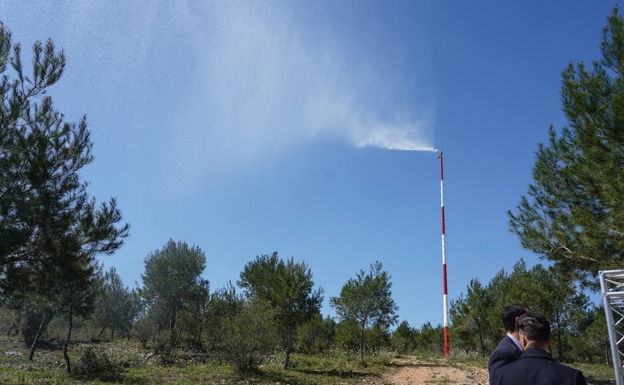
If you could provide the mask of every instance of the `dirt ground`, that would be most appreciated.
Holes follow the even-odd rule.
[[[463,370],[446,365],[442,363],[424,362],[420,362],[414,358],[406,358],[404,359],[397,359],[393,364],[392,368],[383,377],[383,384],[408,385],[428,385],[441,384],[474,385],[489,385],[489,379],[487,370],[481,368],[467,367]]]

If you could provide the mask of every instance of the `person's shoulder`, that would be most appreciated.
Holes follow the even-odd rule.
[[[574,368],[560,363],[551,357],[549,353],[540,349],[530,349],[524,352],[519,361],[524,361],[525,359],[529,359],[530,367],[537,369],[546,370],[556,375],[557,378],[564,379],[575,385],[586,385],[586,379],[580,370]]]
[[[519,354],[513,346],[514,342],[506,335],[499,343],[494,350],[490,356],[488,363],[488,369],[490,373],[495,369],[502,366],[514,361],[518,358]]]
[[[508,343],[513,342],[507,333],[502,338],[499,343],[499,345],[503,344],[507,344]]]
[[[574,384],[581,385],[586,384],[586,380],[583,374],[580,370],[574,368],[557,362],[554,363],[558,368],[559,372],[566,377],[570,378],[574,378],[575,380]]]
[[[581,371],[572,367],[558,363],[556,363],[559,369],[557,372],[559,378],[570,380],[575,385],[587,385],[586,379]]]
[[[492,368],[490,372],[490,385],[508,385],[518,383],[524,383],[527,371],[526,365],[518,359]]]
[[[492,356],[502,353],[500,352],[506,348],[508,343],[508,342],[505,340],[509,338],[506,335],[497,345],[493,351],[491,355]]]
[[[505,335],[501,341],[499,343],[495,349],[495,351],[497,350],[506,352],[516,358],[518,358],[522,352],[522,351],[511,338],[507,335]]]
[[[577,385],[587,385],[586,379],[581,371],[576,369],[572,369],[575,371],[575,380],[574,384]]]
[[[515,343],[510,339],[508,335],[505,335],[499,342],[494,350],[498,350],[507,348],[511,346],[510,344],[511,344]]]

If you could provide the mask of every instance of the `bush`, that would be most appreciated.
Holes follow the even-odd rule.
[[[44,331],[52,318],[48,314],[46,317],[44,311],[38,309],[34,306],[23,309],[20,313],[20,329],[24,343],[26,347],[31,347],[42,321],[45,317]]]
[[[154,337],[157,333],[157,327],[152,320],[147,317],[143,317],[136,321],[132,330],[131,334],[135,337],[140,341],[143,348],[147,349],[149,343]]]
[[[276,341],[276,330],[273,321],[273,314],[270,308],[250,300],[236,313],[225,318],[222,330],[223,340],[216,352],[223,361],[235,366],[237,370],[242,372],[257,371],[268,355],[275,349]]]
[[[153,344],[152,349],[157,356],[161,365],[170,365],[175,362],[176,354],[176,349],[175,332],[164,331],[157,334],[153,339],[152,344]]]
[[[20,333],[19,323],[20,321],[19,314],[17,311],[4,308],[0,308],[0,334],[8,336],[15,336]]]
[[[106,350],[97,346],[87,346],[83,349],[82,353],[73,370],[74,374],[81,375],[96,376],[113,376],[118,374],[121,368],[113,363],[113,361]]]

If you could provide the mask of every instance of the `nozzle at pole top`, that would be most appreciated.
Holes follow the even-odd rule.
[[[436,152],[442,153],[442,150],[436,149],[433,150]]]

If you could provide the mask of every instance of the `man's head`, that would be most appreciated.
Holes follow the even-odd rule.
[[[526,306],[519,304],[508,305],[503,311],[502,314],[502,320],[506,331],[512,333],[517,332],[516,326],[516,322],[519,317],[529,312],[529,310]]]
[[[550,344],[551,340],[551,334],[549,322],[543,317],[537,314],[527,313],[519,317],[517,324],[521,343],[523,349],[534,347],[541,348],[546,350]]]

